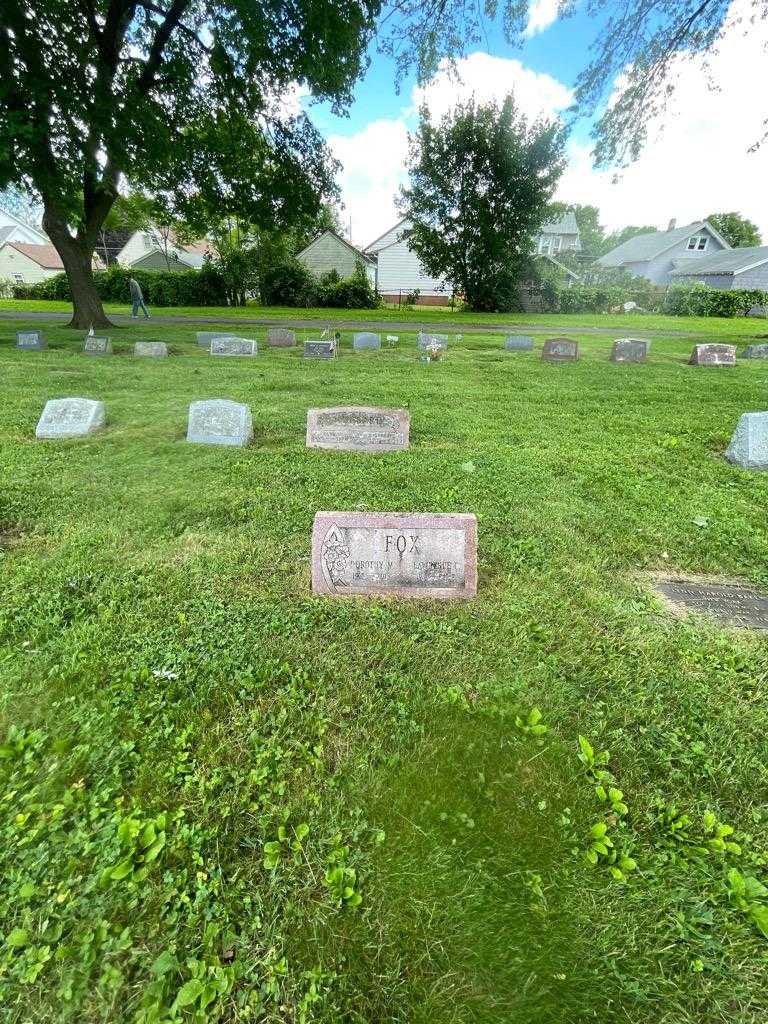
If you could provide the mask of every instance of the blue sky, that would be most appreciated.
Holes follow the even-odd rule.
[[[632,223],[666,225],[673,216],[681,225],[715,212],[737,209],[760,225],[768,244],[768,147],[750,155],[749,148],[762,133],[768,101],[753,84],[764,79],[768,23],[762,20],[747,33],[736,21],[748,11],[751,0],[733,0],[726,35],[710,60],[720,91],[713,94],[708,87],[702,59],[679,61],[677,93],[665,116],[651,123],[650,142],[640,160],[619,175],[592,168],[588,123],[576,124],[568,145],[568,165],[556,198],[599,206],[603,223],[611,229]],[[563,21],[556,17],[557,0],[532,0],[532,13],[541,27],[519,49],[508,45],[498,24],[490,26],[486,39],[459,62],[460,87],[440,74],[417,92],[413,77],[404,81],[399,95],[395,92],[393,63],[372,50],[370,69],[357,87],[348,118],[335,117],[326,106],[309,104],[308,111],[344,167],[339,179],[345,208],[342,215],[354,241],[364,245],[396,223],[395,194],[406,178],[407,132],[415,127],[417,104],[425,101],[437,117],[458,99],[474,93],[479,99],[498,98],[512,90],[526,114],[564,115],[576,77],[589,58],[589,47],[600,25],[582,13]]]

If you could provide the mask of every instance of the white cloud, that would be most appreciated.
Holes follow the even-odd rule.
[[[527,38],[536,34],[544,31],[558,19],[560,0],[532,0],[529,6],[528,15],[528,22],[524,34]]]
[[[764,65],[768,34],[768,23],[759,21],[749,27],[748,36],[734,21],[749,0],[739,0],[731,6],[728,31],[714,53],[708,55],[707,66],[719,90],[710,90],[702,59],[679,61],[676,74],[676,89],[664,115],[650,123],[648,143],[639,160],[621,172],[593,170],[588,146],[572,143],[569,147],[569,166],[558,189],[560,199],[596,205],[600,209],[602,222],[612,229],[631,223],[665,226],[673,216],[680,225],[719,211],[737,210],[758,224],[768,244],[768,146],[750,154],[749,149],[762,134],[768,101],[753,89]]]

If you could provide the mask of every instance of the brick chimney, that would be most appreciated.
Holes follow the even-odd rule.
[[[670,231],[674,230],[676,226],[676,218],[672,218],[669,222],[668,229],[666,230]]]

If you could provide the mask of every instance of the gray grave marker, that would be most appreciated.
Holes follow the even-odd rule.
[[[505,350],[512,351],[531,351],[534,347],[534,338],[527,336],[520,336],[510,335],[506,337],[504,346]]]
[[[314,593],[337,596],[354,595],[389,595],[412,598],[471,598],[477,594],[477,520],[472,514],[420,514],[333,512],[319,512],[315,515],[312,537],[312,588]]]
[[[267,337],[267,344],[271,347],[291,347],[295,345],[296,338],[293,330],[281,328],[273,328],[268,330]]]
[[[327,360],[335,358],[337,354],[337,349],[336,340],[308,340],[304,341],[303,357],[307,358],[322,359]]]
[[[145,357],[164,358],[168,357],[168,351],[167,344],[159,341],[139,341],[134,344],[133,355],[137,357]]]
[[[573,362],[577,361],[579,355],[578,344],[576,341],[566,338],[553,338],[545,341],[542,351],[542,360],[553,362]]]
[[[768,412],[754,412],[742,414],[730,443],[726,451],[725,456],[728,461],[745,469],[764,470],[768,469]]]
[[[642,363],[646,362],[649,348],[649,344],[646,340],[630,338],[616,339],[612,346],[610,361],[617,362]]]
[[[75,397],[48,400],[36,428],[36,437],[44,439],[67,438],[85,436],[96,432],[105,425],[105,409],[104,402]]]
[[[449,342],[449,336],[444,334],[438,334],[422,332],[417,333],[417,349],[422,350],[433,348],[438,348],[447,351]]]
[[[112,345],[110,337],[91,336],[87,336],[84,341],[83,348],[83,353],[88,355],[103,356],[112,354]]]
[[[743,351],[743,358],[754,359],[768,359],[768,344],[751,344]]]
[[[385,452],[407,449],[409,444],[410,415],[406,410],[369,407],[358,407],[347,406],[322,409],[307,409],[306,447],[347,450],[365,452]]]
[[[196,340],[198,345],[210,349],[211,340],[216,338],[227,337],[231,337],[231,331],[226,331],[206,332],[202,332],[196,332]]]
[[[655,580],[654,587],[672,614],[682,617],[692,612],[711,616],[718,624],[743,628],[768,629],[768,596],[749,584],[727,580],[713,580],[705,578],[661,577]]]
[[[248,406],[224,399],[197,400],[189,405],[187,441],[192,443],[246,447],[253,438],[252,417]]]
[[[47,344],[41,330],[29,330],[25,331],[16,331],[16,347],[21,349],[34,350],[41,350],[46,348]]]
[[[379,333],[365,332],[357,332],[353,334],[353,349],[357,350],[372,349],[381,349],[381,337]]]
[[[734,367],[736,363],[736,345],[713,343],[695,344],[689,361],[690,365],[720,367]]]
[[[247,356],[257,356],[257,342],[251,339],[247,339],[231,336],[226,336],[212,339],[210,345],[210,354],[214,356],[234,356],[238,357]]]

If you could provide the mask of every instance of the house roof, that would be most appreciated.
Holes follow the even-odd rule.
[[[671,273],[675,276],[698,276],[702,274],[712,274],[735,275],[754,268],[768,262],[768,246],[758,246],[731,249],[693,260],[681,260],[676,268]]]
[[[12,224],[3,224],[0,228],[0,241],[9,235],[5,228],[21,228],[31,232],[39,237],[41,241],[40,244],[45,244],[48,240],[47,235],[41,229],[17,216],[4,208],[0,208],[0,221],[10,221]]]
[[[297,254],[297,258],[305,253],[322,238],[328,235],[353,252],[356,256],[364,261],[372,264],[376,263],[375,257],[362,251],[332,230],[327,228],[317,236]]]
[[[651,232],[633,237],[602,256],[597,261],[601,266],[616,267],[629,263],[650,261],[697,232],[705,228],[722,244],[725,249],[730,249],[729,243],[706,221],[699,221],[666,231]]]
[[[41,245],[25,243],[9,242],[7,244],[32,260],[45,269],[63,270],[64,266],[60,256],[52,245]]]
[[[579,228],[573,211],[568,211],[563,216],[556,220],[542,225],[538,234],[571,234],[580,235]]]
[[[404,217],[392,227],[373,240],[369,245],[365,246],[365,252],[367,253],[371,250],[383,239],[402,226],[408,223],[408,218]],[[391,245],[395,243],[387,243]]]

